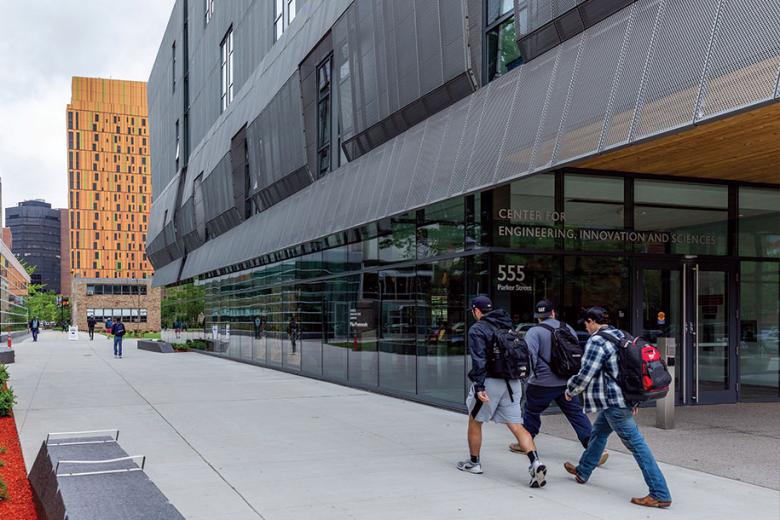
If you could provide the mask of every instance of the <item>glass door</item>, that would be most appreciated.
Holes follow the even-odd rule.
[[[688,368],[691,375],[691,386],[689,390],[693,402],[703,404],[736,402],[736,372],[737,346],[735,297],[736,271],[733,266],[713,265],[695,263],[688,266],[690,274],[690,310],[687,328],[691,346],[690,364]]]
[[[678,262],[638,261],[635,268],[634,301],[634,311],[632,323],[632,333],[645,338],[666,351],[667,356],[675,356],[675,399],[678,404],[686,403],[686,395],[679,389],[685,387],[685,374],[681,367],[684,367],[685,352],[684,343],[685,339],[684,330],[686,324],[684,298],[684,267]]]
[[[736,370],[737,348],[735,295],[736,285],[736,268],[729,263],[709,264],[705,262],[668,260],[636,259],[634,270],[632,332],[644,337],[666,351],[668,357],[672,351],[675,356],[675,390],[677,404],[704,404],[736,402]]]

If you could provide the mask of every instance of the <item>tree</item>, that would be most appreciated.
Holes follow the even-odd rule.
[[[60,310],[57,304],[57,297],[54,293],[43,291],[41,284],[30,284],[28,287],[28,296],[26,301],[29,318],[38,317],[39,320],[53,322],[59,321],[60,317]]]

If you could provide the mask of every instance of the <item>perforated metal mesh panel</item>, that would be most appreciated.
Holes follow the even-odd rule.
[[[643,0],[597,24],[569,42],[506,74],[504,77],[300,191],[293,196],[193,251],[188,257],[183,276],[190,277],[340,231],[523,176],[660,133],[693,125],[696,121],[777,98],[780,61],[780,31],[772,29],[780,22],[780,7],[761,0]],[[170,201],[165,190],[155,204],[153,215],[159,220]],[[169,225],[150,223],[150,240],[157,243],[154,234],[168,234]],[[382,16],[397,16],[396,6],[384,8]]]
[[[777,35],[780,30],[780,1],[743,1],[733,0],[722,3],[719,21],[707,67],[700,104],[696,112],[696,118],[700,120],[751,104],[757,99],[766,99],[774,96],[775,87],[780,69],[780,55],[778,51]]]

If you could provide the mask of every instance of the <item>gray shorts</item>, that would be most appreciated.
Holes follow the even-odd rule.
[[[511,398],[505,379],[485,378],[485,390],[489,398],[489,402],[481,402],[476,396],[472,385],[466,400],[467,408],[471,417],[480,422],[486,422],[491,421],[504,424],[522,424],[522,413],[520,405],[522,393],[522,385],[520,380],[512,380],[508,382],[512,392]]]

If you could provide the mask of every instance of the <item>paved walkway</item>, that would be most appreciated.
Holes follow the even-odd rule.
[[[486,473],[480,477],[456,471],[453,463],[465,455],[465,416],[439,409],[194,353],[158,354],[138,350],[128,340],[125,359],[114,360],[109,340],[67,342],[61,333],[43,333],[38,344],[27,340],[17,345],[16,363],[10,366],[11,382],[19,397],[16,413],[25,459],[30,466],[47,432],[120,428],[120,442],[128,453],[147,455],[147,473],[188,519],[400,519],[504,518],[528,516],[531,511],[540,518],[671,519],[777,519],[780,512],[780,491],[662,463],[674,497],[674,506],[668,511],[645,510],[629,504],[628,497],[646,492],[639,470],[630,456],[614,452],[606,467],[596,472],[587,486],[577,485],[562,469],[563,460],[575,460],[581,451],[578,443],[548,435],[538,437],[543,456],[551,469],[548,487],[537,491],[527,488],[526,458],[507,452],[508,431],[495,425],[486,426],[483,462]],[[663,460],[665,445],[651,445]]]

